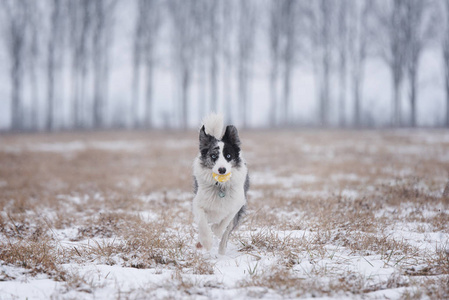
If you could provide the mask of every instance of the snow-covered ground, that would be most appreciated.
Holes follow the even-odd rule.
[[[441,196],[448,180],[449,160],[449,133],[442,131],[336,131],[305,130],[280,132],[242,132],[243,150],[249,166],[252,183],[249,199],[249,210],[242,225],[234,232],[225,255],[217,254],[218,238],[211,252],[195,249],[197,231],[191,219],[191,163],[197,151],[195,134],[130,133],[38,136],[0,136],[0,299],[206,299],[361,298],[366,299],[449,298],[449,200]]]

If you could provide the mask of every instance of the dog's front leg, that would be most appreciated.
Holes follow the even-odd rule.
[[[224,255],[226,251],[227,244],[230,233],[232,231],[233,227],[233,218],[229,219],[231,220],[228,219],[228,225],[226,228],[225,232],[224,232],[219,245],[219,253],[220,255]]]
[[[212,230],[214,234],[218,237],[220,237],[223,235],[224,231],[227,227],[229,223],[232,219],[234,215],[233,214],[229,214],[231,215],[226,216],[222,221],[217,224],[212,225]]]
[[[198,208],[194,210],[196,222],[198,226],[198,235],[199,243],[202,244],[197,246],[204,246],[206,250],[210,250],[212,246],[213,236],[212,237],[212,232],[208,224],[206,214],[204,210],[200,208]]]

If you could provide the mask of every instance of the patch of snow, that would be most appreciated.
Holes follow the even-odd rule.
[[[357,191],[355,190],[345,189],[341,191],[341,196],[346,198],[354,200],[355,199],[359,197],[360,193]]]
[[[85,143],[80,141],[71,141],[73,142],[60,143],[62,142],[56,143],[43,143],[29,144],[25,147],[29,151],[44,152],[62,152],[79,151],[83,151],[87,148]]]
[[[271,172],[255,172],[251,174],[251,183],[255,185],[280,185],[286,188],[295,187],[293,186],[298,186],[305,183],[313,183],[317,181],[316,176],[308,174],[292,174],[291,176],[285,177],[281,176],[277,176]]]
[[[23,146],[9,146],[0,148],[3,152],[19,153],[25,150],[35,152],[47,152],[68,154],[72,152],[77,152],[84,151],[88,149],[93,149],[109,151],[126,151],[131,152],[140,151],[144,148],[147,147],[147,143],[139,141],[116,140],[112,141],[98,141],[90,142],[78,141],[65,142],[30,143]]]
[[[169,149],[178,149],[193,148],[197,147],[196,141],[195,140],[187,139],[182,140],[178,139],[177,140],[173,140],[169,139],[171,140],[167,140],[164,144],[165,147]]]
[[[163,202],[167,200],[188,201],[193,199],[193,193],[189,192],[185,192],[178,190],[171,190],[169,191],[160,191],[151,193],[147,195],[142,195],[138,197],[140,200],[146,203],[151,202]]]
[[[18,267],[14,267],[0,264],[0,299],[49,299],[58,294],[58,290],[63,284],[62,282],[58,282],[48,278],[46,275],[40,274],[33,276],[30,275],[30,271],[26,269]]]
[[[98,150],[117,151],[127,151],[131,152],[135,151],[139,151],[146,147],[146,143],[142,142],[134,141],[118,140],[114,140],[116,141],[104,141],[90,142],[88,145],[89,148],[100,149]]]
[[[358,175],[353,173],[347,173],[349,174],[344,173],[340,173],[338,174],[332,174],[331,176],[331,180],[338,181],[343,181],[357,182],[366,181],[366,178],[362,178]]]
[[[11,153],[18,154],[22,152],[22,148],[18,146],[14,146],[6,145],[8,146],[2,145],[0,145],[0,151],[7,153]]]
[[[150,211],[140,211],[139,214],[140,218],[144,221],[146,222],[150,222],[158,220],[160,217],[160,215],[154,212]]]

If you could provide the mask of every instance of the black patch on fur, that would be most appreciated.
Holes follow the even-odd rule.
[[[204,125],[203,125],[200,131],[199,138],[199,149],[202,156],[206,156],[208,151],[209,151],[210,146],[217,141],[214,137],[206,133]]]
[[[219,156],[219,149],[217,145],[218,140],[214,137],[206,133],[204,125],[203,125],[200,131],[199,136],[199,149],[201,154],[200,159],[203,167],[212,168],[215,162]]]
[[[240,141],[239,137],[238,132],[235,126],[231,125],[228,125],[224,134],[222,140],[224,143],[223,154],[226,160],[229,161],[234,160],[235,162],[236,167],[240,166],[241,159],[240,158]]]
[[[246,199],[247,197],[247,193],[250,187],[250,179],[248,174],[247,173],[246,179],[244,185],[244,193]]]
[[[198,184],[197,180],[195,176],[193,176],[193,191],[195,195],[197,194],[198,190]]]
[[[240,146],[240,141],[237,129],[236,127],[232,125],[228,125],[222,139],[223,142],[231,144],[237,146],[237,147]]]

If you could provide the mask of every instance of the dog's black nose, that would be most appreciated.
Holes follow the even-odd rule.
[[[218,169],[218,172],[221,174],[225,174],[226,172],[226,168],[221,167],[221,168]]]

